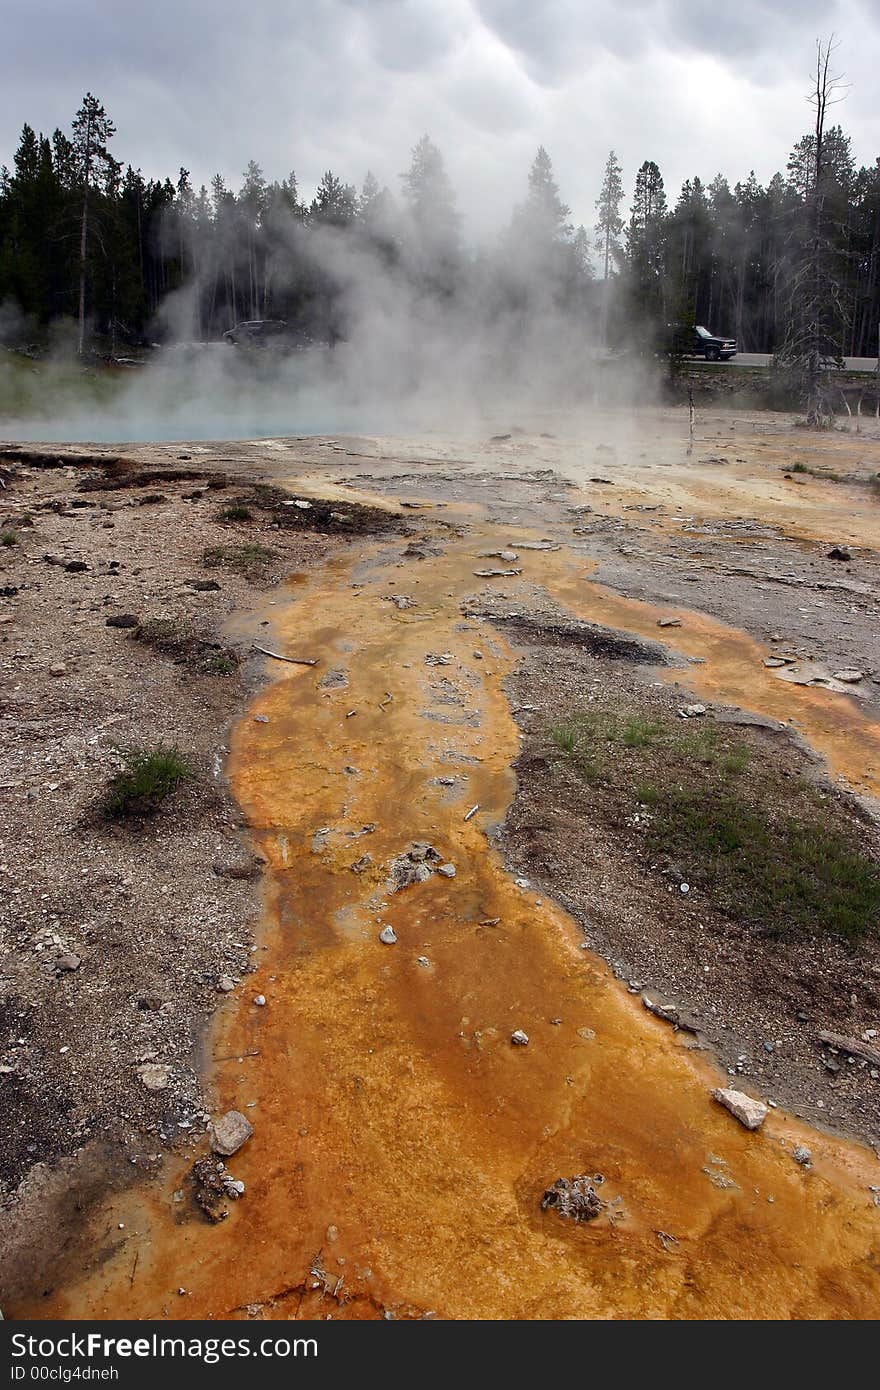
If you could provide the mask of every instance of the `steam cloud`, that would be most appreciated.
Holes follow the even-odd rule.
[[[83,375],[59,329],[49,363],[29,372],[20,356],[0,351],[0,400],[7,402],[0,430],[8,439],[107,442],[250,438],[331,433],[393,434],[436,430],[460,434],[497,422],[538,425],[554,410],[587,411],[633,393],[632,377],[602,360],[599,287],[586,278],[573,290],[562,258],[550,265],[527,238],[508,237],[500,256],[461,263],[444,286],[400,257],[391,264],[378,243],[331,226],[290,228],[268,267],[274,290],[305,270],[331,287],[340,338],[334,343],[291,352],[191,341],[202,284],[198,278],[163,301],[157,327],[168,343],[141,367],[118,371],[115,381],[95,380],[84,390]],[[0,313],[0,342],[21,337],[25,327],[7,306]]]

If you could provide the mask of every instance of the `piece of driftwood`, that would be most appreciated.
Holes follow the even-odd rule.
[[[475,804],[466,814],[463,818],[465,822],[469,821],[477,812],[480,809],[479,804]]]
[[[317,659],[309,659],[293,658],[273,651],[257,644],[254,644],[254,649],[258,652],[269,657],[291,664],[295,664],[313,667],[318,664]]]
[[[832,1032],[824,1031],[819,1031],[817,1036],[822,1043],[839,1050],[861,1058],[880,1068],[880,1048],[861,1040]]]

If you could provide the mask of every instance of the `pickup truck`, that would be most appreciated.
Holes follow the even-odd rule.
[[[693,331],[692,343],[689,350],[692,355],[703,356],[706,361],[728,360],[737,353],[737,344],[736,339],[716,336],[712,334],[703,326],[697,326]]]

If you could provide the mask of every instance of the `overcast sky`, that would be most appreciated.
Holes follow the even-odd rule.
[[[846,99],[831,115],[851,134],[857,161],[871,164],[880,153],[880,0],[3,0],[0,39],[0,162],[10,163],[23,121],[47,132],[67,127],[86,89],[100,97],[117,126],[114,154],[155,176],[174,175],[182,163],[198,185],[219,170],[235,188],[248,159],[258,159],[270,180],[294,171],[308,197],[326,167],[359,186],[368,167],[396,193],[413,144],[426,131],[443,150],[472,233],[482,235],[504,220],[522,192],[537,145],[545,144],[574,219],[591,227],[604,162],[610,146],[617,151],[629,193],[637,166],[647,158],[658,162],[672,203],[684,177],[725,172],[733,183],[754,168],[762,182],[784,166],[791,145],[811,124],[806,98],[817,36],[838,35],[837,67],[850,85]]]

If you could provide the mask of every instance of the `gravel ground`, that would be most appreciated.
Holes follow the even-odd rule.
[[[858,1135],[880,1148],[880,1069],[865,1060],[833,1052],[816,1037],[821,1029],[869,1041],[880,1031],[880,940],[869,935],[856,948],[830,936],[797,935],[780,940],[716,910],[707,893],[679,890],[687,867],[648,862],[633,817],[639,809],[634,793],[630,805],[610,804],[574,771],[564,766],[550,733],[568,711],[596,702],[638,715],[678,718],[678,710],[691,701],[684,671],[680,685],[660,686],[652,669],[633,660],[628,638],[616,658],[596,655],[579,645],[560,645],[557,630],[544,642],[538,623],[526,630],[504,621],[499,627],[522,651],[522,662],[508,684],[513,712],[525,736],[516,766],[517,792],[499,840],[510,868],[562,903],[582,926],[586,938],[633,991],[676,1006],[697,1031],[694,1045],[710,1049],[743,1089],[765,1096],[819,1126]],[[880,833],[856,801],[823,781],[816,759],[784,728],[745,724],[735,730],[756,763],[819,784],[854,827],[865,851],[880,859]],[[709,705],[704,719],[738,719],[737,712]]]
[[[251,971],[253,928],[259,909],[259,872],[240,813],[223,777],[229,729],[262,676],[263,658],[253,655],[248,631],[223,635],[236,608],[255,609],[263,591],[324,558],[333,542],[327,535],[280,526],[272,511],[257,511],[251,521],[223,522],[221,510],[252,485],[253,468],[232,479],[209,458],[199,477],[164,460],[157,469],[109,453],[57,467],[56,456],[0,457],[2,531],[15,538],[0,548],[0,1078],[0,1247],[25,1279],[30,1260],[40,1265],[45,1221],[54,1225],[59,1250],[90,1193],[159,1167],[167,1150],[203,1133],[207,1106],[199,1081],[206,1024],[228,985]],[[150,818],[112,823],[99,811],[103,790],[122,765],[120,749],[177,744],[194,775]],[[222,547],[226,554],[256,544],[273,552],[238,569],[203,563],[205,548]],[[141,627],[108,626],[123,616]]]

